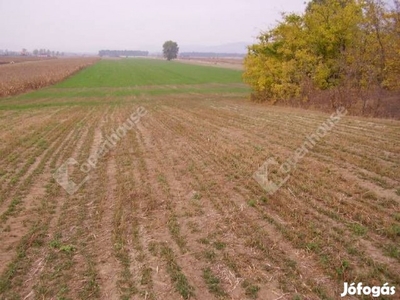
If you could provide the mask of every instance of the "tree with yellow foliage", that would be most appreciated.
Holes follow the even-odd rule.
[[[366,99],[365,94],[371,90],[399,89],[400,33],[400,6],[397,1],[397,9],[388,9],[386,5],[379,0],[314,0],[308,4],[307,8],[302,15],[294,14],[283,14],[283,20],[272,29],[261,34],[258,39],[258,43],[249,47],[245,62],[244,81],[253,88],[252,98],[257,101],[269,101],[273,103],[291,100],[302,101],[308,101],[313,91],[328,91],[331,96],[330,102],[333,107],[340,105],[351,106],[362,98]]]

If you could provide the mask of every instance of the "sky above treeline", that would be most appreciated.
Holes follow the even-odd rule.
[[[181,49],[192,49],[198,46],[210,46],[241,42],[250,43],[255,42],[257,35],[262,31],[269,29],[280,20],[282,12],[302,12],[305,7],[304,1],[300,0],[271,1],[265,0],[204,0],[200,1],[184,0],[148,0],[144,1],[130,0],[70,0],[66,1],[52,0],[0,0],[0,49],[19,50],[26,48],[30,51],[43,48],[57,51],[95,53],[102,49],[114,49],[145,50],[153,52],[161,50],[163,42],[167,40],[174,40],[180,45]]]

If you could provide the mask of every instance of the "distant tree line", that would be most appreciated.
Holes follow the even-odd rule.
[[[182,52],[180,55],[180,57],[185,58],[193,57],[202,58],[224,58],[228,57],[241,58],[245,57],[245,54],[231,53],[224,53],[204,52]]]
[[[99,52],[99,56],[119,57],[123,56],[127,57],[128,56],[148,56],[149,52],[148,51],[130,50],[100,50]]]
[[[19,52],[15,51],[3,50],[0,49],[0,56],[33,56],[31,55],[38,56],[44,56],[51,57],[60,56],[64,56],[64,52],[54,51],[52,51],[48,49],[34,49],[31,54],[26,48],[24,48]]]
[[[299,105],[306,105],[311,102],[311,105],[316,106],[323,102],[331,107],[344,106],[348,108],[355,106],[364,113],[369,107],[371,112],[380,107],[383,95],[400,90],[400,1],[394,0],[394,6],[389,6],[382,0],[314,0],[309,2],[304,14],[283,14],[283,19],[274,28],[261,33],[256,44],[249,47],[245,63],[244,79],[253,89],[252,99],[256,101],[268,101],[272,103],[285,103]]]
[[[36,49],[31,53],[36,56],[45,56],[49,57],[60,56],[64,56],[64,53],[60,53],[59,51],[52,51],[48,49]]]
[[[20,52],[12,51],[6,50],[8,49],[4,50],[0,49],[0,56],[18,56],[22,54]]]

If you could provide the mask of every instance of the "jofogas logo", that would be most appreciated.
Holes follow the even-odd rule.
[[[394,286],[390,286],[387,282],[382,286],[372,286],[374,287],[365,286],[364,287],[362,283],[355,284],[355,283],[348,284],[350,283],[344,282],[344,289],[342,294],[341,295],[342,298],[348,296],[348,295],[352,296],[356,295],[360,296],[364,295],[367,296],[372,295],[372,297],[377,298],[383,295],[391,296],[395,295],[396,291]]]

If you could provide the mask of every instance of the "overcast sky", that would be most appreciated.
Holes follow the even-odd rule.
[[[156,51],[160,49],[164,41],[171,39],[177,42],[181,47],[185,45],[199,45],[208,46],[239,42],[253,42],[260,31],[268,29],[279,20],[281,12],[302,12],[305,6],[303,0],[284,0],[280,1],[258,0],[202,0],[198,1],[188,0],[64,0],[0,0],[0,49],[19,50],[24,47],[31,51],[36,48],[44,48],[57,51],[88,52],[96,53],[101,49],[120,49]]]

